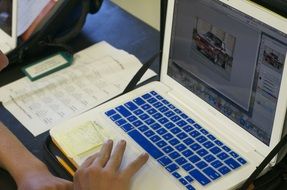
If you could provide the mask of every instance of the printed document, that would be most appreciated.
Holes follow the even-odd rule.
[[[71,66],[33,82],[26,77],[0,88],[0,100],[6,109],[12,113],[34,136],[36,136],[50,129],[57,124],[90,109],[119,94],[123,91],[129,82],[142,65],[136,57],[122,50],[117,49],[105,42],[101,42],[86,49],[74,55],[74,62]],[[148,70],[142,80],[145,80],[156,75],[153,71]]]

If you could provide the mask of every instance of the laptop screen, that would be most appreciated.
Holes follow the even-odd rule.
[[[12,8],[13,0],[0,0],[0,29],[1,29],[10,36],[12,36]]]
[[[280,86],[287,48],[287,35],[217,0],[176,0],[174,10],[173,26],[168,69],[168,75],[183,86],[191,91],[233,121],[264,143],[269,146],[270,141]]]

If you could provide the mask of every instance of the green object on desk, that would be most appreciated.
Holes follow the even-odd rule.
[[[24,73],[31,81],[35,81],[36,80],[44,77],[55,72],[67,67],[71,65],[73,61],[73,55],[70,54],[66,52],[59,52],[57,53],[52,55],[48,57],[42,59],[26,66],[21,69]]]

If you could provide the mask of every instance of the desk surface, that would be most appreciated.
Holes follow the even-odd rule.
[[[123,49],[139,58],[144,63],[157,52],[159,51],[160,43],[160,36],[159,32],[132,16],[115,5],[108,0],[105,0],[101,9],[97,14],[91,15],[88,16],[87,21],[80,35],[69,44],[77,51],[81,50],[93,44],[103,40],[108,42],[117,48]],[[44,156],[43,145],[48,133],[45,133],[34,138],[1,104],[0,106],[0,119],[20,140],[30,151],[40,159],[46,162]],[[20,71],[20,68],[24,65],[16,65],[9,68],[0,73],[0,87],[24,76]],[[6,172],[0,169],[0,189],[11,190],[16,188],[16,187],[12,180]],[[152,65],[152,70],[158,71],[157,64]],[[52,166],[48,164],[48,167],[53,170]]]

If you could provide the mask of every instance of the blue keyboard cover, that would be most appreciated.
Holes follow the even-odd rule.
[[[237,169],[248,162],[223,143],[179,109],[174,106],[155,91],[152,91],[145,94],[106,112],[105,113],[111,120],[123,130],[146,151],[155,159],[173,176],[183,185],[189,190],[195,190],[191,183],[195,180],[204,186]],[[178,171],[182,168],[187,175],[183,176]]]

